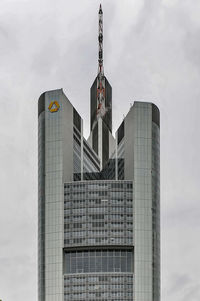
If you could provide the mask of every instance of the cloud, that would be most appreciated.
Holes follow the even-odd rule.
[[[184,301],[189,300],[195,301],[199,299],[200,295],[199,283],[198,282],[196,279],[193,279],[186,274],[173,274],[171,278],[171,285],[169,288],[167,293],[170,298],[177,298]]]
[[[159,107],[161,112],[161,163],[162,281],[163,301],[199,300],[199,285],[200,271],[198,258],[200,250],[200,245],[197,239],[199,231],[199,181],[200,153],[199,130],[200,94],[199,43],[200,24],[199,13],[200,5],[198,1],[184,0],[145,0],[106,0],[102,1],[104,14],[104,51],[105,73],[113,88],[114,132],[134,100],[154,101]],[[69,98],[84,119],[85,137],[89,132],[89,89],[97,73],[97,20],[99,1],[94,0],[56,1],[25,0],[9,1],[2,0],[0,6],[0,46],[1,67],[0,71],[1,87],[0,91],[1,101],[0,112],[1,116],[0,165],[1,196],[0,203],[0,244],[0,266],[1,270],[0,281],[1,299],[9,301],[35,300],[37,293],[36,277],[37,273],[36,257],[37,249],[36,235],[37,211],[37,98],[44,91],[62,87]]]

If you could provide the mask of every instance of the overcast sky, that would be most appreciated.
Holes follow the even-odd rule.
[[[160,109],[161,117],[161,199],[162,301],[200,301],[200,295],[200,130],[200,0],[195,0],[102,0],[104,15],[104,59],[105,73],[113,88],[113,115],[115,131],[130,108],[130,104],[137,100],[154,102]],[[0,298],[4,301],[37,301],[37,101],[41,93],[47,90],[62,88],[69,99],[84,119],[85,137],[89,132],[89,89],[97,73],[97,33],[99,0],[0,0],[0,95],[1,99],[0,114],[0,182],[1,186],[0,211]]]

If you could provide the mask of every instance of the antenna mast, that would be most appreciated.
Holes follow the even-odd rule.
[[[103,13],[101,4],[100,3],[99,14],[99,34],[98,38],[99,46],[99,61],[98,59],[99,65],[98,74],[101,74],[103,77]]]
[[[105,103],[105,80],[103,66],[103,13],[101,4],[100,3],[99,14],[99,34],[98,39],[99,45],[98,62],[98,66],[97,85],[97,119],[98,117],[102,117],[104,116],[106,112]]]

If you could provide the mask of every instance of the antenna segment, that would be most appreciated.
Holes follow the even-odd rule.
[[[100,3],[99,14],[99,34],[98,38],[99,46],[99,58],[98,63],[99,61],[99,66],[98,73],[101,73],[103,76],[103,13],[102,8]]]
[[[103,13],[101,4],[100,3],[99,14],[99,34],[98,39],[99,45],[98,64],[97,86],[97,118],[102,117],[104,116],[106,112],[105,103],[105,80],[103,66]]]

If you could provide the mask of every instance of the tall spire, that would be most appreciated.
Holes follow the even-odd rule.
[[[99,45],[98,62],[98,66],[97,85],[97,119],[104,116],[106,112],[105,103],[105,80],[103,66],[103,13],[101,4],[100,3],[99,14],[99,32],[98,39]]]
[[[99,46],[99,58],[98,60],[99,64],[98,73],[102,73],[103,76],[103,13],[101,4],[100,3],[99,14],[99,34],[98,38]]]
[[[90,91],[90,108],[91,132],[89,140],[92,147],[100,159],[101,169],[105,165],[109,158],[109,154],[111,154],[113,145],[112,142],[112,88],[104,74],[103,61],[103,12],[101,4],[98,11],[98,72]]]

